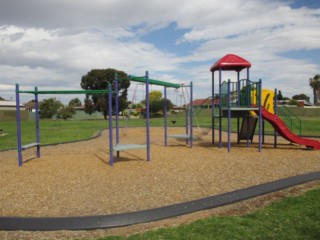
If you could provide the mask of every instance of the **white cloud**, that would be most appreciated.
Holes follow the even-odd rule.
[[[130,74],[141,75],[148,69],[152,78],[181,83],[195,80],[195,95],[200,98],[204,92],[210,94],[211,80],[210,66],[218,59],[229,53],[237,54],[247,59],[252,63],[251,76],[256,79],[261,78],[266,81],[263,86],[280,88],[285,94],[291,95],[303,92],[311,95],[311,90],[307,84],[308,79],[319,72],[319,62],[313,62],[309,59],[294,59],[282,54],[295,50],[309,50],[320,49],[320,9],[311,9],[307,8],[293,9],[285,2],[280,1],[244,0],[232,0],[222,3],[217,0],[173,0],[151,1],[100,0],[84,1],[58,0],[52,1],[30,0],[25,1],[11,0],[0,3],[0,43],[0,71],[2,72],[0,96],[8,96],[8,86],[17,82],[27,87],[37,84],[48,88],[52,87],[79,88],[81,76],[94,68],[106,68],[110,67],[123,70]],[[139,38],[167,26],[172,22],[176,23],[177,27],[188,31],[177,39],[177,44],[191,46],[191,54],[179,55],[169,50],[157,49],[157,43],[142,42]],[[235,78],[233,73],[225,73],[226,77]]]

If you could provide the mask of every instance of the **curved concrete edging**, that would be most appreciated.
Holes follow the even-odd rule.
[[[118,214],[95,216],[65,217],[0,217],[0,230],[16,230],[39,231],[66,230],[84,230],[119,227],[135,224],[149,222],[173,217],[194,212],[226,205],[262,195],[280,190],[300,184],[316,180],[320,180],[320,172],[313,172],[309,173],[270,182],[218,195],[187,202],[152,209]]]
[[[62,145],[63,144],[75,143],[87,141],[94,139],[95,139],[101,136],[102,132],[105,130],[107,130],[107,128],[99,130],[98,130],[96,134],[91,137],[83,139],[71,141],[64,142],[52,143],[46,144],[42,144],[40,145],[41,147],[48,146]],[[0,150],[0,152],[4,152],[13,150],[17,150],[17,148],[13,148],[9,149],[6,149]]]

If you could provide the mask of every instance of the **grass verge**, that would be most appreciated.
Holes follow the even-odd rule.
[[[140,239],[217,239],[294,239],[320,239],[320,189],[316,189],[307,192],[299,196],[293,197],[289,197],[280,201],[275,202],[268,206],[251,214],[243,216],[234,216],[212,217],[202,220],[195,221],[193,223],[171,228],[165,228],[134,235],[127,237],[112,236],[98,239],[100,240],[125,239],[133,240]]]

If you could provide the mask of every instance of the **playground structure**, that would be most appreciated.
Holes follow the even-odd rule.
[[[178,138],[182,138],[186,139],[186,143],[189,143],[192,148],[193,139],[193,129],[192,106],[193,86],[191,81],[189,86],[190,88],[190,104],[189,111],[186,111],[186,130],[185,134],[168,135],[167,112],[167,89],[172,88],[176,89],[187,86],[171,83],[153,79],[150,79],[148,71],[146,71],[145,76],[140,77],[129,75],[128,78],[130,81],[137,82],[145,84],[146,107],[146,144],[120,144],[119,123],[119,101],[118,82],[121,81],[116,74],[114,79],[115,87],[115,114],[116,141],[116,145],[113,145],[113,136],[112,119],[109,123],[109,132],[110,152],[110,165],[112,166],[114,161],[113,152],[117,152],[117,157],[120,157],[120,151],[132,150],[137,149],[147,149],[147,161],[150,161],[151,156],[150,155],[150,110],[149,89],[149,85],[155,85],[164,87],[164,103],[165,101],[164,110],[164,136],[165,146],[168,146],[168,137]],[[190,119],[190,122],[187,120]]]
[[[38,96],[44,94],[108,94],[109,104],[108,102],[109,114],[109,121],[112,120],[112,95],[111,84],[108,85],[108,89],[104,90],[53,90],[39,91],[37,87],[35,87],[34,91],[24,91],[20,90],[19,84],[16,84],[16,113],[17,135],[17,140],[18,162],[18,166],[22,166],[23,162],[23,158],[22,153],[25,150],[29,148],[36,147],[36,155],[39,159],[41,155],[40,148],[41,144],[40,143],[40,135],[39,112],[39,107]],[[36,135],[36,142],[27,144],[22,146],[21,131],[20,106],[20,93],[34,94],[35,100],[35,113],[36,119],[35,117]]]
[[[218,118],[219,132],[219,141],[218,146],[222,148],[222,118],[227,118],[228,123],[227,130],[228,135],[227,139],[228,149],[230,153],[231,145],[231,118],[237,118],[237,129],[238,143],[242,140],[246,140],[248,148],[252,141],[256,126],[258,124],[258,138],[259,152],[261,151],[264,137],[264,124],[263,120],[267,120],[274,128],[274,145],[276,148],[278,134],[290,142],[304,145],[310,149],[320,149],[320,142],[316,140],[303,138],[295,135],[277,115],[277,91],[273,92],[262,88],[262,83],[261,79],[256,82],[249,80],[249,70],[251,63],[240,57],[232,54],[228,54],[216,62],[210,69],[212,73],[212,96],[215,96],[214,82],[215,78],[214,72],[218,70],[219,78],[219,97],[218,114],[215,113],[214,101],[212,97],[212,143],[215,144],[214,130],[215,122],[215,118]],[[237,71],[237,82],[226,81],[222,82],[222,71]],[[240,72],[246,68],[246,79],[240,79]],[[240,129],[240,118],[242,118],[242,124]]]
[[[253,82],[249,80],[249,68],[251,67],[251,63],[242,58],[232,54],[228,54],[216,62],[210,69],[212,73],[212,96],[215,96],[214,81],[214,72],[219,71],[219,97],[218,116],[215,115],[215,109],[213,99],[212,102],[212,143],[215,144],[214,133],[215,118],[218,117],[219,121],[219,142],[218,146],[222,148],[222,118],[228,118],[228,125],[227,129],[228,135],[228,150],[230,153],[231,145],[231,118],[237,118],[237,127],[238,139],[240,139],[239,118],[246,118],[246,128],[247,132],[246,136],[247,142],[247,146],[249,146],[249,142],[251,138],[249,132],[254,132],[250,128],[250,123],[249,119],[251,111],[257,111],[258,118],[259,138],[259,151],[261,151],[262,145],[262,121],[261,110],[262,96],[261,79],[257,82]],[[226,82],[222,82],[222,71],[237,71],[237,82],[231,82],[230,79]],[[240,79],[240,72],[244,69],[246,69],[246,79]],[[241,128],[245,130],[245,127]]]
[[[60,90],[39,91],[36,86],[34,91],[21,91],[18,84],[16,84],[16,103],[17,141],[18,165],[22,167],[23,161],[22,153],[25,149],[36,147],[36,157],[40,158],[40,135],[39,110],[38,95],[43,94],[108,94],[108,104],[109,136],[109,164],[112,166],[114,162],[114,158],[113,153],[116,152],[118,157],[120,157],[120,151],[125,151],[137,149],[146,149],[147,161],[151,160],[150,151],[150,116],[149,85],[164,86],[164,97],[165,101],[164,112],[164,130],[165,146],[168,146],[168,138],[182,138],[186,139],[186,143],[192,147],[193,141],[193,110],[192,106],[193,86],[191,81],[189,86],[165,82],[158,80],[150,79],[148,71],[146,71],[145,76],[139,77],[129,75],[128,78],[131,81],[137,82],[145,84],[146,100],[146,144],[120,144],[119,123],[119,114],[118,81],[121,81],[116,74],[114,79],[115,91],[113,92],[110,82],[108,85],[108,89],[104,90]],[[190,102],[188,110],[186,112],[186,123],[185,134],[168,135],[167,114],[167,88],[173,88],[177,89],[182,87],[190,87]],[[34,94],[35,100],[36,124],[36,142],[24,145],[22,145],[21,134],[20,101],[20,93]],[[116,138],[116,145],[113,144],[113,139],[112,94],[115,94],[115,104],[116,114],[115,118]]]
[[[153,149],[155,158],[151,167],[138,161],[131,161],[119,166],[120,171],[112,171],[111,175],[100,169],[104,163],[90,153],[88,157],[78,151],[86,145],[87,149],[81,149],[84,153],[97,144],[96,140],[102,142],[102,149],[105,145],[105,139],[99,138],[87,144],[75,143],[68,145],[60,145],[47,149],[51,153],[48,157],[48,163],[31,164],[23,171],[18,170],[10,165],[16,158],[16,153],[12,151],[5,154],[1,161],[5,165],[2,169],[2,186],[4,186],[2,208],[12,212],[3,214],[0,218],[0,230],[78,230],[120,227],[138,223],[149,222],[224,205],[286,188],[294,185],[320,179],[319,166],[319,152],[302,151],[297,155],[294,146],[286,146],[277,150],[269,146],[261,154],[263,160],[257,164],[256,158],[246,154],[241,148],[235,149],[229,154],[213,154],[212,149],[197,145],[191,150],[183,148],[168,148],[166,154],[163,154],[163,146],[156,145]],[[232,82],[220,87],[227,88],[221,99],[225,100],[225,105],[221,105],[222,116],[234,115],[245,120],[249,117],[258,121],[259,114],[264,118],[274,123],[280,133],[283,128],[274,114],[268,112],[264,112],[267,107],[271,108],[273,92],[266,93],[261,89],[261,101],[256,97],[259,90],[252,86],[250,91],[246,91],[248,85],[240,86],[240,104],[245,103],[241,110],[237,110],[237,98],[233,99]],[[19,93],[42,94],[62,94],[85,93],[89,92],[63,91],[25,91],[20,91],[18,86],[16,91],[19,99]],[[102,90],[96,94],[108,94],[109,100],[109,111],[111,108],[112,94],[117,94],[116,90],[112,92],[109,85],[108,90]],[[242,121],[243,129],[238,129],[247,141],[247,123]],[[148,85],[152,82],[147,73],[141,80]],[[63,215],[53,215],[55,208],[62,208]],[[240,155],[245,157],[234,164],[228,164]],[[167,200],[157,205],[152,205],[161,198]],[[40,148],[40,138],[32,146]],[[22,208],[16,207],[14,203],[21,201]],[[252,102],[250,110],[246,110],[248,101]],[[61,156],[63,151],[68,151],[68,156]],[[262,105],[260,112],[256,109],[258,104]],[[316,141],[305,144],[316,146]],[[188,197],[184,199],[177,198],[184,194]],[[139,202],[143,205],[137,210],[136,206]],[[87,181],[93,179],[91,172],[95,172],[94,181]],[[27,214],[21,214],[21,209],[26,210]],[[126,208],[118,207],[123,202]],[[134,140],[137,135],[129,134]],[[93,206],[90,213],[88,205]],[[205,141],[210,142],[209,135]],[[285,137],[290,133],[283,132]],[[141,171],[131,171],[137,168]],[[220,193],[221,188],[226,193]],[[46,206],[56,206],[50,209]],[[62,158],[57,161],[57,156]],[[10,211],[14,207],[16,211]],[[207,192],[202,196],[203,191]],[[169,152],[173,153],[170,157]]]
[[[18,165],[22,167],[22,152],[29,148],[36,147],[37,151],[36,156],[40,159],[40,137],[39,116],[38,95],[43,94],[108,94],[109,130],[109,162],[112,167],[114,160],[113,152],[117,152],[117,157],[120,157],[120,151],[122,151],[146,148],[147,156],[147,161],[150,161],[150,140],[149,85],[164,86],[164,98],[165,102],[164,111],[164,136],[165,146],[168,146],[168,138],[174,138],[185,139],[192,149],[193,141],[193,117],[195,113],[192,106],[193,96],[193,83],[186,85],[175,84],[149,78],[149,74],[147,70],[145,76],[139,77],[129,75],[128,80],[145,84],[146,98],[146,144],[120,144],[119,129],[119,116],[118,81],[122,81],[116,75],[114,80],[115,90],[113,93],[110,83],[107,90],[74,90],[68,91],[64,90],[60,91],[57,90],[39,91],[36,86],[34,91],[20,91],[18,83],[16,86],[16,98],[17,136]],[[228,54],[216,62],[210,69],[212,73],[212,143],[215,144],[215,137],[214,133],[215,119],[218,118],[219,141],[218,146],[222,148],[222,118],[227,118],[227,138],[228,152],[230,152],[231,146],[231,118],[237,118],[237,141],[246,140],[248,148],[252,140],[255,133],[256,126],[258,126],[258,148],[260,153],[264,139],[264,124],[263,120],[267,120],[275,128],[274,137],[274,146],[276,147],[278,134],[287,140],[291,142],[306,146],[311,149],[320,149],[320,142],[315,140],[302,138],[291,132],[286,125],[280,118],[276,116],[277,110],[276,96],[277,94],[269,90],[262,89],[262,83],[261,79],[256,82],[249,80],[249,70],[251,63],[240,57],[232,54]],[[189,104],[186,104],[186,120],[185,133],[168,135],[167,112],[167,89],[172,88],[176,89],[190,87]],[[22,145],[21,136],[20,101],[19,93],[34,94],[35,98],[36,122],[36,142],[24,145]],[[216,116],[214,101],[215,91],[214,87],[215,79],[215,71],[219,72],[219,98],[218,113]],[[116,145],[113,144],[112,107],[112,94],[115,94],[116,130]],[[226,81],[222,82],[222,71],[237,71],[237,82]],[[246,71],[246,78],[240,80],[240,72],[245,69]],[[240,120],[242,117],[242,123],[240,128]]]

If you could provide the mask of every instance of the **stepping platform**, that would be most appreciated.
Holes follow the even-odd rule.
[[[147,148],[147,145],[145,144],[116,144],[118,145],[114,146],[113,150],[116,151],[134,150],[137,149],[143,149]]]
[[[40,145],[40,143],[32,143],[25,145],[21,146],[21,149],[24,150],[30,148],[35,147]]]
[[[187,134],[174,134],[166,136],[169,138],[175,138],[186,139],[190,139],[191,137],[191,135]]]

